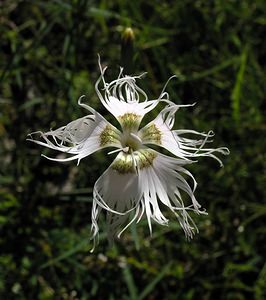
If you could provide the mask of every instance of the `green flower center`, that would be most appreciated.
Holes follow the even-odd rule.
[[[111,166],[111,168],[121,174],[135,173],[144,168],[150,167],[157,155],[155,151],[151,149],[148,149],[143,146],[142,140],[160,143],[161,141],[161,133],[155,125],[151,125],[146,128],[142,133],[138,133],[139,125],[141,120],[140,116],[133,113],[126,113],[118,118],[122,127],[122,133],[117,131],[117,129],[109,125],[106,126],[100,135],[100,142],[101,146],[104,146],[120,142],[121,148],[114,151],[121,151]]]
[[[118,117],[118,119],[122,127],[123,133],[122,132],[120,143],[121,141],[121,145],[126,153],[132,153],[135,151],[139,150],[142,146],[142,142],[138,135],[138,130],[141,119],[141,116],[138,115],[134,113],[125,113],[125,114]]]
[[[123,148],[129,150],[124,152],[126,152],[131,153],[135,151],[140,149],[142,146],[142,142],[138,135],[130,132],[124,132],[121,138],[121,144]]]

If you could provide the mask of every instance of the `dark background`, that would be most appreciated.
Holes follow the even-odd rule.
[[[0,229],[0,299],[7,299],[203,299],[265,299],[266,273],[265,219],[266,215],[265,192],[266,181],[265,162],[266,135],[265,104],[266,1],[222,1],[191,0],[179,1],[85,1],[81,0],[21,1],[9,0],[0,2]],[[107,115],[95,93],[94,86],[99,74],[97,53],[101,54],[102,64],[110,66],[106,76],[112,81],[119,73],[121,34],[130,25],[135,33],[134,75],[147,71],[147,76],[139,83],[152,99],[157,97],[168,78],[174,74],[178,76],[166,88],[176,104],[198,103],[195,107],[181,110],[177,113],[176,128],[188,128],[200,131],[215,130],[214,147],[227,146],[232,153],[223,159],[225,167],[220,169],[216,161],[206,158],[189,167],[199,183],[195,196],[208,212],[209,216],[194,216],[201,232],[190,242],[186,241],[183,232],[172,216],[169,228],[153,225],[154,235],[150,237],[145,220],[136,226],[132,226],[112,248],[107,245],[104,217],[100,222],[100,244],[92,255],[89,251],[93,244],[89,241],[91,201],[93,184],[111,162],[112,158],[104,151],[83,159],[77,168],[75,162],[61,164],[45,160],[40,154],[56,154],[26,142],[26,135],[32,131],[56,128],[84,115],[85,111],[77,106],[77,99],[83,94],[87,95],[86,101],[105,116]]]

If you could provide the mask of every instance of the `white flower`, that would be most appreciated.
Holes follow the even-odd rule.
[[[168,207],[178,220],[187,237],[191,238],[198,229],[189,214],[190,210],[199,214],[206,214],[205,210],[201,210],[200,205],[195,198],[194,193],[197,184],[193,176],[184,166],[192,163],[194,158],[201,156],[208,156],[216,159],[222,163],[215,153],[229,154],[229,150],[225,148],[210,149],[205,147],[214,133],[200,133],[193,130],[172,130],[175,119],[175,114],[179,108],[192,105],[177,105],[170,101],[169,97],[164,88],[158,99],[149,100],[145,92],[137,86],[136,81],[142,76],[124,76],[121,69],[117,79],[109,83],[105,81],[104,76],[105,70],[100,67],[101,75],[95,86],[99,99],[108,111],[117,119],[121,126],[120,130],[115,127],[91,107],[81,102],[83,96],[78,100],[79,105],[88,110],[89,114],[70,123],[58,129],[49,131],[45,133],[37,132],[31,134],[29,140],[43,146],[66,153],[69,157],[63,158],[57,158],[45,157],[51,160],[62,162],[75,160],[79,163],[81,159],[101,149],[109,147],[116,148],[108,154],[116,153],[116,158],[95,184],[93,192],[92,223],[92,237],[95,241],[98,235],[98,220],[101,210],[105,209],[108,226],[108,236],[112,239],[116,233],[119,238],[121,234],[131,223],[140,221],[146,215],[150,232],[152,232],[152,220],[162,225],[168,225],[168,220],[162,212],[164,206]],[[156,107],[160,101],[166,105],[155,119],[140,130],[139,127],[144,115]],[[167,156],[153,149],[152,144],[167,150],[177,157]],[[187,193],[192,203],[186,206],[182,199],[182,193]],[[33,139],[33,135],[40,133],[42,141]],[[191,187],[183,176],[190,178],[193,183]],[[102,89],[98,88],[100,83],[103,85]],[[188,133],[190,138],[184,137]]]

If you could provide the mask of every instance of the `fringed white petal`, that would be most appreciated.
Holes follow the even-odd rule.
[[[220,153],[224,155],[229,154],[229,150],[225,147],[213,148],[204,148],[205,144],[212,142],[211,138],[215,135],[211,130],[207,133],[202,133],[192,130],[171,130],[174,124],[175,118],[175,112],[181,107],[190,106],[192,105],[173,105],[171,104],[164,108],[155,119],[139,131],[139,135],[143,142],[143,144],[152,144],[160,146],[166,149],[178,157],[185,159],[192,159],[197,157],[204,156],[211,157],[217,160],[222,167],[222,161],[213,153]],[[182,134],[188,134],[196,136],[201,137],[200,139],[184,138]]]
[[[144,206],[150,230],[151,232],[151,219],[162,225],[167,225],[168,221],[164,216],[160,208],[161,203],[169,208],[175,215],[188,238],[192,238],[195,229],[197,232],[197,228],[187,211],[193,211],[199,214],[203,213],[206,214],[206,212],[201,210],[199,204],[195,198],[194,193],[196,186],[196,182],[192,174],[181,166],[192,162],[177,159],[163,155],[157,152],[157,155],[151,166],[142,169],[139,173],[139,183],[143,192],[143,196],[140,205]],[[182,192],[186,193],[190,197],[192,204],[185,205],[182,199]],[[189,176],[193,182],[193,187],[192,189],[183,176],[183,174]]]
[[[173,133],[175,140],[179,142],[180,147],[185,157],[189,158],[193,158],[205,156],[206,157],[210,157],[218,161],[222,168],[223,164],[220,158],[215,154],[213,153],[219,153],[223,155],[229,155],[230,153],[229,149],[226,147],[211,148],[207,147],[205,149],[205,144],[213,142],[212,137],[214,136],[214,132],[212,131],[207,132],[209,133],[201,133],[191,130],[174,130]],[[200,136],[203,138],[199,139],[185,138],[182,135],[185,134],[190,134],[194,135],[198,137]]]
[[[120,148],[121,146],[119,141],[121,133],[103,117],[92,108],[87,105],[80,102],[81,98],[78,103],[83,107],[89,110],[91,114],[73,121],[66,125],[55,130],[51,130],[45,133],[41,132],[35,132],[29,135],[30,137],[28,140],[37,144],[62,152],[73,155],[66,158],[53,158],[45,156],[47,158],[51,160],[63,162],[77,159],[78,161],[94,152],[107,147],[115,147]],[[44,141],[33,139],[38,134]]]
[[[182,166],[191,163],[191,161],[177,159],[163,155],[151,149],[143,149],[134,153],[135,157],[135,163],[130,155],[120,152],[114,162],[98,180],[95,185],[93,196],[92,223],[92,237],[95,242],[99,230],[98,223],[99,214],[103,208],[107,211],[108,236],[111,241],[116,234],[119,238],[122,232],[126,229],[134,222],[139,222],[145,214],[151,234],[152,232],[152,220],[161,225],[168,225],[168,219],[162,214],[161,207],[162,204],[171,210],[177,218],[187,237],[192,238],[194,231],[198,229],[187,212],[193,211],[199,214],[206,214],[205,211],[200,210],[200,205],[196,200],[194,194],[196,186],[196,182],[192,174]],[[187,193],[191,200],[191,204],[185,205],[182,199],[182,193]],[[189,177],[193,183],[193,187],[190,186],[183,175]],[[131,210],[134,212],[132,219],[128,222]],[[134,163],[138,165],[137,170],[135,170]]]
[[[168,94],[163,90],[159,98],[155,100],[148,100],[147,94],[136,84],[136,80],[141,78],[145,73],[138,76],[133,76],[123,75],[123,68],[120,68],[120,73],[117,79],[112,81],[108,84],[105,80],[104,75],[107,68],[102,69],[99,58],[99,65],[101,74],[95,85],[95,88],[99,98],[106,109],[117,118],[123,128],[123,122],[121,122],[121,118],[126,114],[135,114],[138,118],[137,123],[139,125],[144,115],[156,107],[159,102],[167,100]],[[99,86],[101,81],[103,85],[101,93]]]
[[[107,230],[109,241],[112,241],[116,233],[119,237],[123,230],[123,227],[129,218],[129,215],[131,211],[136,209],[134,218],[129,222],[130,224],[135,220],[138,215],[138,204],[140,200],[141,192],[139,189],[138,178],[137,174],[133,172],[122,174],[113,169],[112,164],[97,181],[95,184],[93,194],[93,204],[91,220],[92,220],[92,238],[95,244],[97,238],[99,229],[97,220],[98,222],[99,215],[102,209],[106,209]],[[123,154],[122,152],[117,155],[118,159]]]

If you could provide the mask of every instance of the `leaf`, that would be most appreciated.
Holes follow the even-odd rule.
[[[237,123],[240,119],[240,101],[242,93],[242,89],[244,78],[245,71],[247,62],[247,59],[248,47],[246,46],[243,51],[240,57],[240,65],[236,78],[235,84],[231,95],[232,103],[232,114],[233,118]]]
[[[155,287],[164,277],[168,272],[172,263],[171,262],[165,266],[158,274],[146,287],[142,292],[139,297],[138,299],[141,300],[145,298],[147,296],[153,291]]]
[[[123,272],[126,283],[129,291],[130,297],[131,300],[136,300],[140,298],[137,296],[138,292],[137,287],[134,281],[130,268],[126,263],[125,266],[123,268]]]

